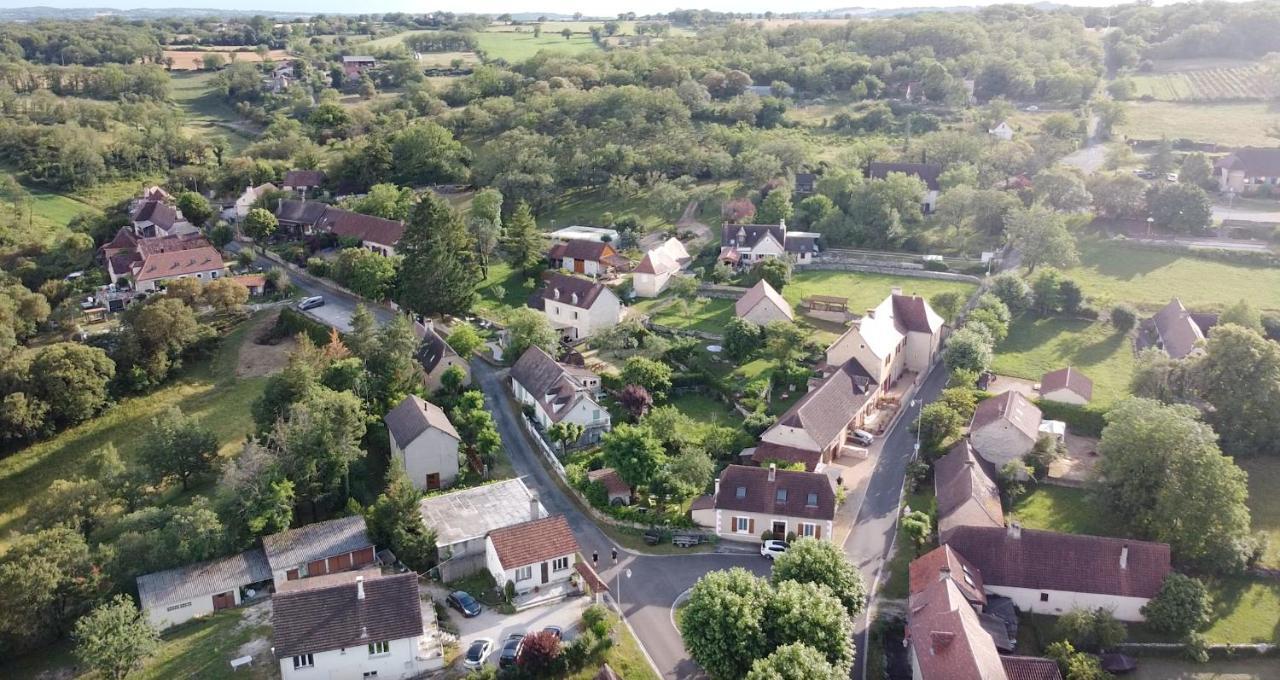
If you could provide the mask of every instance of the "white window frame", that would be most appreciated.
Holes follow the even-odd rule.
[[[314,667],[314,656],[310,653],[293,656],[293,666],[295,670],[305,669]]]
[[[734,532],[744,534],[749,532],[750,521],[748,517],[739,516],[734,518]]]
[[[378,642],[369,643],[367,647],[370,657],[383,656],[390,654],[390,645],[389,641],[382,641]]]
[[[532,579],[532,565],[517,568],[515,571],[515,581],[519,582]]]
[[[802,522],[799,526],[800,531],[798,536],[805,537],[814,537],[816,534],[817,528],[816,524]]]
[[[552,569],[555,573],[569,569],[569,557],[564,557],[556,558],[552,563]]]

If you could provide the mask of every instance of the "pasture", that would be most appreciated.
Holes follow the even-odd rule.
[[[288,59],[289,55],[286,50],[270,50],[261,55],[251,47],[222,47],[209,49],[189,50],[163,50],[163,59],[173,59],[171,70],[178,71],[196,71],[204,69],[204,57],[209,54],[217,54],[221,56],[224,64],[237,62],[258,63],[266,61],[282,61]]]
[[[502,59],[510,63],[522,62],[543,50],[552,50],[570,55],[589,52],[600,49],[592,40],[589,34],[574,33],[567,41],[557,30],[546,30],[536,38],[530,28],[527,32],[508,32],[488,31],[475,34],[480,49],[488,59]]]
[[[1045,319],[1024,315],[1012,321],[1007,339],[997,347],[992,369],[997,373],[1039,382],[1044,373],[1068,366],[1075,367],[1094,381],[1093,404],[1105,406],[1128,395],[1130,381],[1134,368],[1133,346],[1129,335],[1102,321],[1049,318]]]
[[[1271,87],[1263,67],[1256,64],[1247,64],[1239,66],[1212,67],[1161,73],[1139,74],[1132,77],[1138,98],[1150,98],[1161,101],[1184,101],[1199,102],[1253,100],[1262,100],[1270,96]]]
[[[1232,147],[1243,146],[1275,146],[1276,140],[1268,135],[1267,131],[1280,123],[1280,109],[1266,102],[1203,103],[1149,101],[1129,103],[1128,120],[1116,128],[1119,134],[1134,139],[1156,140],[1164,137],[1172,140],[1183,139]]]
[[[67,227],[71,220],[82,214],[103,211],[128,198],[147,182],[136,180],[112,180],[95,185],[92,189],[65,194],[47,190],[34,185],[23,185],[31,201],[18,207],[22,214],[13,239],[19,243],[49,243],[66,235]],[[0,167],[0,176],[14,174],[8,169]],[[4,209],[10,209],[10,204],[0,202]]]
[[[227,102],[210,88],[216,73],[207,71],[188,72],[170,72],[171,97],[187,114],[187,129],[192,130],[199,138],[218,137],[224,138],[232,152],[239,152],[254,140],[240,122],[240,118]]]

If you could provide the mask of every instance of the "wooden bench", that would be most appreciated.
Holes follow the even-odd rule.
[[[239,670],[241,667],[252,666],[253,658],[252,656],[243,656],[231,660],[229,662],[234,672]]]

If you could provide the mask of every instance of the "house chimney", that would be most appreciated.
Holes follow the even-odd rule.
[[[1127,569],[1128,554],[1129,550],[1128,546],[1126,543],[1122,548],[1120,555],[1120,569],[1125,570]]]
[[[955,633],[947,631],[932,631],[930,635],[931,643],[931,649],[934,654],[939,653],[949,647],[955,637]]]
[[[536,520],[540,518],[540,505],[536,496],[530,498],[530,520]]]
[[[365,599],[364,582],[364,576],[357,576],[355,580],[357,588],[357,599],[361,600]]]
[[[773,483],[776,479],[776,475],[777,467],[775,463],[770,463],[769,468],[768,480]]]
[[[1011,521],[1007,526],[1007,534],[1009,538],[1015,539],[1020,539],[1021,535],[1021,526],[1019,522]]]

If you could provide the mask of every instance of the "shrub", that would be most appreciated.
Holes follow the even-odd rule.
[[[924,268],[926,271],[937,272],[946,272],[950,270],[950,268],[943,260],[926,260],[924,263]]]
[[[306,266],[306,270],[313,275],[321,277],[327,277],[330,273],[331,268],[328,262],[322,258],[318,257],[312,257],[307,259]]]
[[[770,427],[776,421],[775,417],[768,414],[762,410],[756,410],[746,417],[743,422],[744,429],[753,437],[757,437]]]
[[[1144,605],[1141,611],[1153,629],[1182,639],[1204,628],[1209,623],[1211,611],[1208,594],[1204,585],[1197,579],[1176,573],[1171,573],[1166,578],[1157,596]]]
[[[1077,649],[1090,652],[1100,652],[1114,647],[1125,639],[1127,632],[1123,624],[1116,620],[1110,610],[1103,608],[1095,609],[1074,609],[1067,612],[1059,618],[1055,630],[1057,639],[1064,639]]]
[[[762,542],[771,540],[775,540],[776,537],[774,531],[767,529],[762,532],[760,537]]]
[[[583,629],[588,630],[600,637],[608,636],[610,627],[608,611],[601,605],[596,604],[588,607],[583,612],[581,619]]]
[[[1134,307],[1126,303],[1119,303],[1112,307],[1109,316],[1112,325],[1121,331],[1127,331],[1131,329],[1135,326],[1137,319],[1137,312]]]

